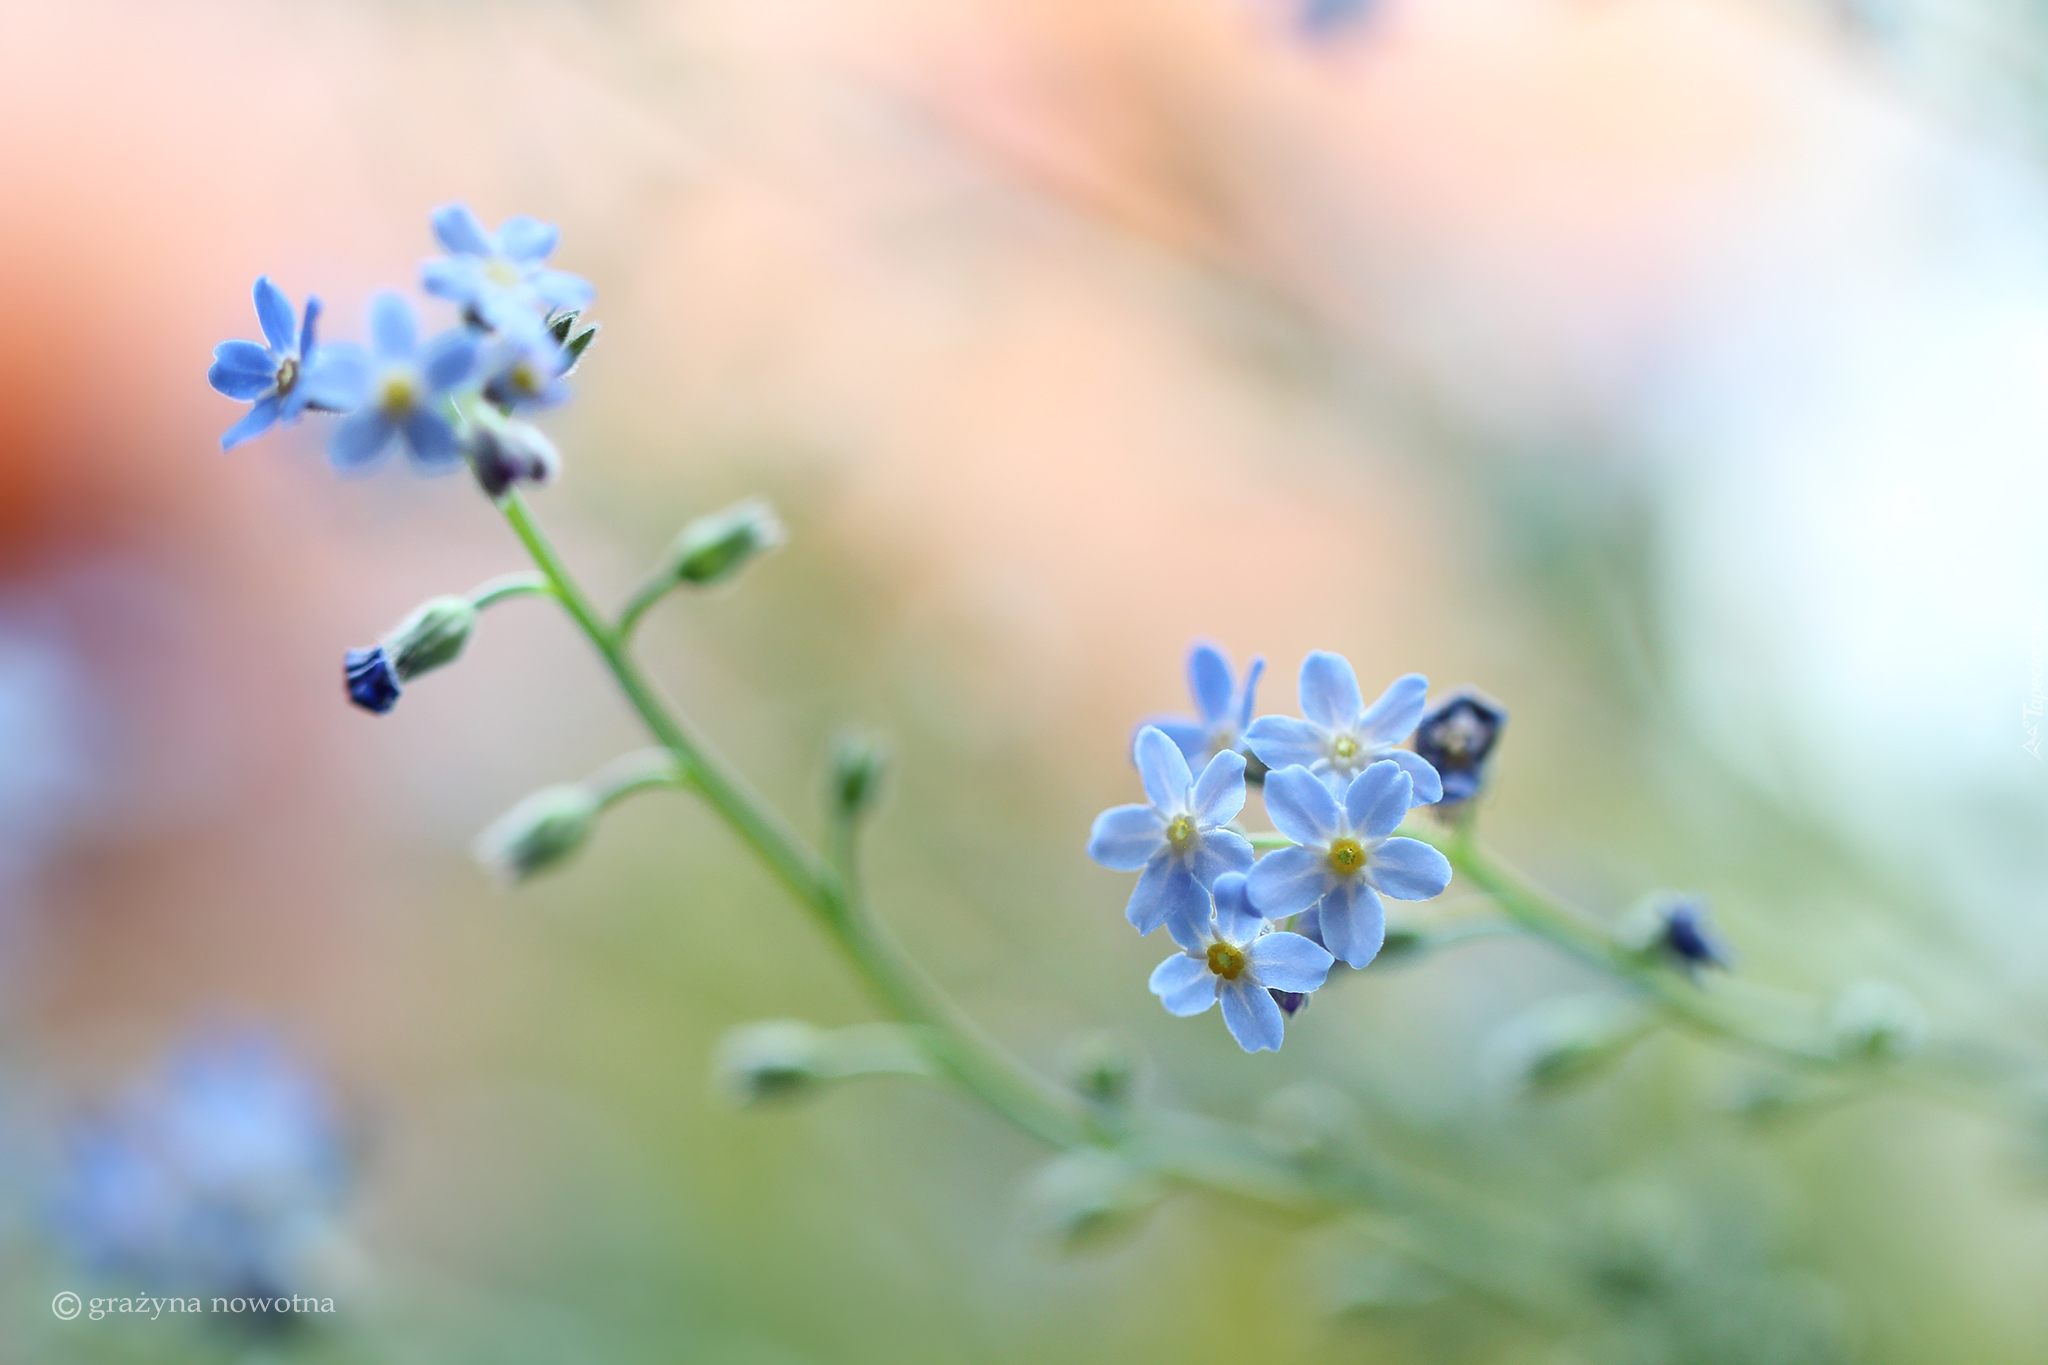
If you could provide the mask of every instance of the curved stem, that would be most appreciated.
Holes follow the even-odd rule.
[[[480,611],[512,598],[528,595],[555,596],[553,588],[544,575],[528,572],[503,575],[492,579],[472,590],[468,597],[472,606]]]
[[[673,757],[683,776],[833,938],[890,1014],[917,1029],[937,1068],[1022,1128],[1055,1146],[1066,1147],[1086,1138],[1079,1112],[1002,1054],[960,1018],[956,1009],[900,950],[883,926],[782,820],[660,696],[627,651],[623,635],[604,620],[538,526],[516,489],[497,504],[563,605],[598,652],[622,692],[653,736]]]

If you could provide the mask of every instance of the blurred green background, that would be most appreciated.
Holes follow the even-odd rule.
[[[1082,856],[1089,820],[1135,792],[1125,745],[1137,717],[1179,708],[1190,639],[1270,660],[1261,711],[1285,711],[1306,649],[1345,652],[1370,691],[1405,670],[1485,688],[1513,713],[1481,830],[1540,881],[1607,919],[1659,886],[1706,895],[1750,979],[1820,997],[1880,977],[1918,996],[1937,1039],[1984,1039],[2038,1061],[2048,966],[2048,781],[2023,745],[2048,595],[2048,256],[2026,16],[1968,3],[1822,12],[1713,0],[1408,0],[1317,27],[1279,3],[138,3],[14,0],[0,25],[0,916],[0,1357],[10,1361],[1022,1361],[2035,1362],[2048,1327],[2048,1090],[1975,1115],[1893,1095],[1754,1116],[1777,1071],[1665,1034],[1571,1095],[1520,1098],[1488,1059],[1526,1007],[1605,985],[1537,944],[1491,939],[1333,983],[1272,1055],[1243,1055],[1215,1019],[1171,1020],[1144,987],[1162,948],[1121,922],[1128,882]],[[689,800],[650,795],[618,809],[574,867],[508,893],[465,856],[473,833],[534,786],[576,778],[642,739],[565,621],[531,601],[493,609],[465,658],[376,720],[342,704],[336,664],[424,599],[520,566],[517,548],[467,480],[332,479],[313,425],[219,457],[233,409],[202,383],[209,346],[250,331],[249,279],[322,294],[344,336],[379,283],[411,284],[435,204],[560,222],[560,264],[594,281],[604,332],[551,430],[567,470],[536,506],[590,586],[617,602],[682,521],[754,492],[777,504],[792,542],[732,590],[663,606],[644,634],[649,669],[770,796],[815,831],[828,737],[849,721],[888,735],[897,762],[871,856],[879,912],[972,1016],[1049,1075],[1077,1036],[1109,1028],[1143,1052],[1152,1094],[1239,1121],[1304,1082],[1343,1092],[1370,1144],[1586,1242],[1610,1316],[1592,1328],[1535,1323],[1389,1261],[1370,1224],[1306,1227],[1212,1197],[1176,1197],[1114,1246],[1068,1257],[1031,1235],[1019,1194],[1048,1154],[961,1098],[910,1080],[849,1085],[802,1106],[736,1111],[707,1076],[716,1039],[749,1019],[858,1023],[872,1008],[797,907]],[[356,1175],[326,1277],[341,1311],[311,1334],[259,1342],[195,1322],[55,1320],[50,1295],[90,1287],[46,1226],[65,1128],[215,1020],[273,1029],[337,1097]],[[1417,924],[1477,913],[1456,885]]]

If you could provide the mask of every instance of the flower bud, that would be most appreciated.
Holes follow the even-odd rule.
[[[1509,1087],[1532,1093],[1557,1093],[1595,1078],[1617,1063],[1649,1030],[1652,1020],[1636,1005],[1606,997],[1578,995],[1547,1000],[1505,1026],[1493,1039],[1489,1048],[1494,1071]]]
[[[383,646],[368,649],[351,649],[345,653],[345,686],[351,703],[379,715],[394,707],[402,690]]]
[[[1881,1063],[1895,1061],[1917,1051],[1924,1041],[1927,1025],[1924,1011],[1912,995],[1888,981],[1872,980],[1854,984],[1842,993],[1830,1014],[1830,1024],[1837,1053],[1841,1058]]]
[[[596,796],[583,784],[561,784],[534,791],[485,830],[475,843],[475,856],[505,881],[517,883],[561,862],[580,848],[593,830],[601,806]]]
[[[668,564],[676,581],[705,587],[728,579],[752,559],[783,544],[784,530],[770,507],[763,500],[750,498],[722,511],[696,519],[684,528],[670,548]]]
[[[1159,1183],[1147,1173],[1113,1153],[1093,1146],[1066,1152],[1038,1170],[1025,1189],[1025,1215],[1033,1230],[1068,1252],[1099,1247],[1135,1230],[1149,1211],[1164,1195]]]
[[[1130,1041],[1110,1032],[1093,1032],[1076,1039],[1068,1048],[1064,1060],[1069,1085],[1085,1100],[1103,1106],[1120,1106],[1128,1103],[1134,1094],[1142,1069],[1141,1059]]]
[[[830,1080],[827,1038],[823,1031],[803,1021],[784,1019],[757,1022],[734,1028],[722,1037],[714,1058],[714,1075],[721,1089],[738,1104],[747,1105],[793,1099]]]
[[[1412,740],[1415,751],[1439,771],[1444,791],[1439,806],[1453,811],[1478,795],[1484,782],[1485,768],[1508,717],[1504,709],[1480,692],[1470,688],[1458,690],[1423,717]]]
[[[1703,902],[1693,898],[1667,895],[1651,899],[1630,913],[1617,929],[1617,939],[1641,957],[1671,964],[1696,980],[1704,968],[1732,969],[1731,955],[1714,930]]]
[[[465,453],[479,485],[494,502],[516,484],[546,485],[552,482],[560,468],[560,456],[552,442],[537,428],[525,422],[484,417],[472,424],[465,439]]]
[[[398,681],[403,683],[454,661],[460,655],[477,623],[478,611],[467,598],[444,595],[424,602],[388,635],[382,645]]]
[[[1347,1094],[1328,1083],[1309,1081],[1292,1084],[1269,1095],[1258,1108],[1258,1126],[1267,1145],[1280,1154],[1296,1161],[1311,1161],[1329,1157],[1358,1144],[1364,1130],[1358,1106]]]
[[[831,752],[831,797],[835,811],[841,818],[854,819],[866,813],[876,801],[887,765],[886,755],[881,745],[869,735],[856,731],[844,731],[834,741]]]

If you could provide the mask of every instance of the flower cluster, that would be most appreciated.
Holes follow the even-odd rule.
[[[96,1272],[175,1292],[280,1294],[306,1288],[336,1230],[350,1181],[341,1133],[322,1085],[263,1034],[208,1037],[178,1050],[160,1074],[128,1091],[111,1110],[72,1131],[65,1173],[50,1211],[57,1232],[76,1260]]]
[[[1088,856],[1110,869],[1142,873],[1125,909],[1128,920],[1142,935],[1164,926],[1180,949],[1152,974],[1151,989],[1175,1015],[1195,1015],[1220,1002],[1227,1027],[1247,1052],[1279,1048],[1285,1019],[1324,984],[1336,961],[1361,969],[1377,956],[1387,933],[1382,897],[1413,901],[1439,896],[1452,878],[1447,859],[1429,843],[1395,833],[1411,809],[1442,801],[1448,779],[1422,748],[1421,726],[1450,724],[1445,707],[1426,717],[1427,680],[1405,675],[1367,706],[1350,663],[1337,654],[1315,651],[1302,664],[1299,686],[1301,716],[1250,716],[1263,660],[1252,662],[1239,693],[1226,657],[1202,644],[1191,652],[1187,671],[1200,719],[1165,719],[1140,728],[1133,750],[1147,802],[1105,810],[1093,824]],[[1263,801],[1276,833],[1259,839],[1273,851],[1258,859],[1251,840],[1233,824],[1247,801],[1247,757],[1264,771]],[[1485,753],[1460,752],[1456,800],[1470,800]],[[1492,707],[1485,749],[1503,718]]]
[[[446,473],[467,461],[490,496],[499,497],[516,482],[545,483],[557,464],[547,439],[510,415],[556,405],[567,396],[566,377],[594,336],[594,327],[571,333],[593,294],[587,281],[544,265],[558,242],[558,229],[522,215],[489,233],[466,206],[457,204],[433,213],[433,231],[447,255],[425,262],[420,278],[426,292],[457,305],[458,324],[422,340],[414,307],[395,291],[378,292],[368,308],[370,346],[318,340],[319,299],[309,299],[300,322],[288,298],[267,276],[255,283],[255,304],[266,343],[232,339],[218,345],[208,377],[215,390],[253,406],[221,439],[224,450],[310,411],[337,415],[326,445],[331,466],[344,475],[367,474],[402,447],[419,474]]]

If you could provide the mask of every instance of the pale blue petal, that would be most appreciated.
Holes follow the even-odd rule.
[[[275,385],[274,371],[267,370],[260,374],[219,359],[208,369],[208,383],[218,392],[236,401],[251,401],[269,392]]]
[[[220,342],[213,351],[216,369],[237,374],[261,375],[268,378],[274,375],[278,363],[275,355],[263,345],[252,341],[237,339]]]
[[[1330,881],[1325,854],[1317,849],[1296,847],[1271,852],[1259,859],[1247,877],[1247,891],[1252,905],[1266,918],[1279,919],[1306,909],[1322,896]]]
[[[1190,904],[1206,909],[1207,893],[1194,880],[1186,863],[1167,852],[1162,852],[1148,862],[1127,904],[1126,915],[1128,921],[1143,935],[1154,931],[1172,914],[1191,915]]]
[[[535,272],[531,277],[530,284],[535,294],[546,303],[557,309],[583,309],[594,299],[594,288],[583,278],[563,271],[544,269]]]
[[[421,267],[421,284],[427,293],[457,302],[473,302],[484,292],[485,283],[480,264],[473,257],[460,256],[428,260]]]
[[[1341,813],[1336,799],[1325,784],[1306,768],[1295,766],[1270,772],[1264,785],[1264,799],[1268,814],[1277,830],[1299,844],[1328,844],[1337,834],[1341,821]]]
[[[1249,972],[1261,985],[1278,990],[1303,993],[1315,991],[1323,985],[1334,962],[1333,954],[1300,934],[1282,931],[1263,935],[1252,942],[1247,950]]]
[[[1213,938],[1213,914],[1194,915],[1181,913],[1168,915],[1162,923],[1172,940],[1185,951],[1202,957]]]
[[[1352,876],[1332,889],[1319,906],[1319,930],[1323,943],[1334,956],[1355,968],[1363,968],[1376,957],[1384,942],[1385,922],[1383,905],[1375,891],[1360,878]]]
[[[1368,868],[1370,879],[1384,894],[1403,901],[1426,900],[1441,894],[1452,880],[1452,869],[1445,856],[1429,844],[1412,838],[1390,838],[1372,852]]]
[[[1408,674],[1393,682],[1359,721],[1361,736],[1374,745],[1389,745],[1401,743],[1415,730],[1426,710],[1427,678],[1419,674]]]
[[[1088,856],[1102,866],[1119,871],[1137,871],[1165,847],[1163,821],[1149,806],[1132,804],[1104,810],[1095,820],[1087,848]]]
[[[254,287],[254,303],[262,330],[272,350],[281,354],[291,352],[294,348],[296,329],[296,313],[288,297],[268,276],[258,277]]]
[[[1149,989],[1160,997],[1165,1008],[1174,1015],[1184,1017],[1200,1014],[1216,1003],[1218,978],[1210,971],[1205,961],[1185,953],[1177,953],[1160,963],[1150,977]]]
[[[1329,731],[1350,730],[1364,705],[1354,670],[1347,660],[1339,655],[1324,651],[1313,651],[1305,659],[1300,673],[1299,692],[1302,713],[1310,721]]]
[[[554,225],[543,223],[529,216],[521,215],[507,220],[498,231],[496,245],[499,253],[511,260],[523,263],[538,262],[552,253],[559,241],[559,229]]]
[[[420,362],[420,368],[428,384],[430,393],[438,395],[463,382],[474,368],[478,352],[477,342],[466,330],[457,328],[443,332],[428,342]]]
[[[322,347],[298,382],[297,390],[308,402],[330,410],[349,411],[361,406],[367,394],[374,368],[367,353],[351,343],[334,343]]]
[[[492,244],[488,233],[466,204],[453,203],[436,209],[431,220],[435,236],[446,250],[455,253],[476,256],[492,255]]]
[[[1279,1049],[1284,1035],[1284,1019],[1278,1006],[1266,989],[1240,976],[1236,981],[1221,982],[1217,990],[1225,1021],[1233,1036],[1247,1052]]]
[[[458,438],[450,423],[437,411],[427,408],[415,409],[405,421],[403,430],[413,468],[422,475],[436,475],[450,472],[463,462]]]
[[[396,431],[377,408],[364,408],[338,422],[329,438],[328,451],[329,464],[339,473],[351,475],[368,473],[383,462]]]
[[[1292,717],[1266,716],[1253,721],[1245,731],[1246,746],[1269,768],[1276,770],[1296,766],[1310,766],[1324,758],[1329,737],[1322,729],[1307,721]]]
[[[1187,666],[1189,687],[1202,718],[1212,727],[1227,716],[1233,696],[1231,671],[1225,656],[1213,646],[1205,644],[1193,648]]]
[[[1155,809],[1168,814],[1185,809],[1193,779],[1187,760],[1173,740],[1153,726],[1140,731],[1135,748],[1135,757],[1147,797]]]
[[[1217,933],[1232,942],[1243,943],[1256,936],[1265,925],[1265,917],[1252,907],[1247,890],[1247,878],[1240,873],[1232,872],[1220,876],[1212,885]]]
[[[245,416],[223,434],[221,444],[223,453],[269,429],[277,421],[280,411],[280,401],[276,395],[272,395],[259,400]]]
[[[302,360],[309,360],[316,354],[317,336],[317,323],[324,307],[317,296],[309,296],[306,303],[303,319],[299,330],[298,351]]]
[[[1193,787],[1192,812],[1198,825],[1206,827],[1226,824],[1242,810],[1246,799],[1244,775],[1246,764],[1242,754],[1224,750],[1211,758]]]
[[[1344,797],[1346,815],[1354,832],[1366,838],[1383,838],[1399,826],[1411,804],[1412,781],[1397,762],[1389,760],[1372,763],[1350,781]]]
[[[1383,751],[1384,758],[1399,764],[1412,780],[1411,808],[1435,804],[1442,799],[1443,791],[1440,773],[1424,757],[1410,750],[1390,749]]]
[[[1248,667],[1243,696],[1236,721],[1240,732],[1251,724],[1257,688],[1265,669],[1265,660],[1261,657],[1255,657]]]
[[[411,357],[417,344],[413,311],[401,296],[391,291],[382,291],[372,299],[370,311],[370,327],[373,345],[380,358],[387,360],[403,360]]]
[[[1255,854],[1249,842],[1233,831],[1225,829],[1211,829],[1204,832],[1190,854],[1190,866],[1195,880],[1205,887],[1212,887],[1218,878],[1229,873],[1243,873],[1252,867]]]
[[[1159,729],[1174,741],[1190,764],[1203,758],[1208,751],[1209,730],[1201,724],[1171,717],[1148,719],[1141,728],[1150,727]],[[1133,751],[1135,763],[1135,734],[1133,740]]]

